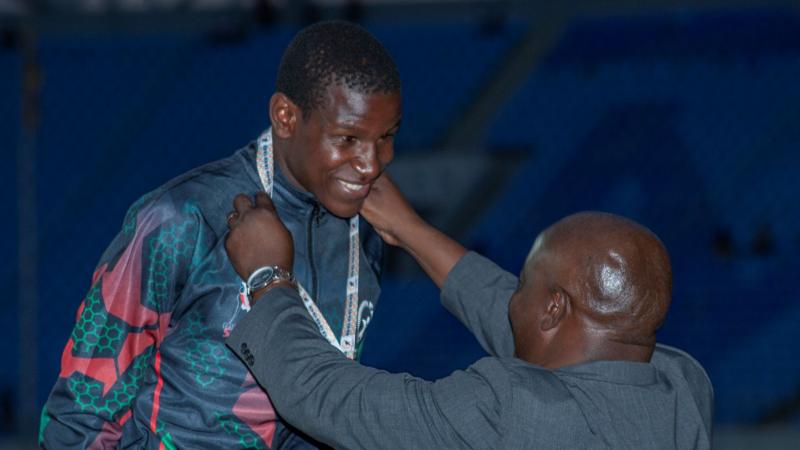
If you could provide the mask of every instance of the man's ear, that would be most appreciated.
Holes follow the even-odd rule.
[[[284,94],[280,92],[276,92],[271,96],[269,107],[269,116],[273,131],[277,137],[285,139],[289,138],[293,135],[300,111],[299,107]]]
[[[556,289],[550,296],[543,315],[540,322],[540,329],[543,331],[547,331],[558,326],[565,317],[569,301],[569,297],[567,293],[560,289]]]

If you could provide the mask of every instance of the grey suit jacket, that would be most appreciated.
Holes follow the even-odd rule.
[[[541,448],[692,449],[710,448],[713,394],[710,382],[700,365],[683,351],[659,345],[650,363],[599,361],[550,370],[513,358],[513,340],[507,318],[509,300],[518,279],[477,254],[467,253],[449,275],[442,292],[443,305],[468,327],[491,356],[480,360],[467,369],[431,383],[407,374],[393,374],[350,361],[321,338],[296,293],[288,288],[275,288],[263,296],[236,328],[226,343],[248,364],[255,378],[268,392],[279,414],[289,423],[336,448],[357,449]]]

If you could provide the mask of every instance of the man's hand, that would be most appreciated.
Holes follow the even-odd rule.
[[[373,185],[362,207],[361,214],[373,227],[388,245],[405,247],[404,234],[423,224],[422,220],[414,210],[391,179],[388,174],[384,172]]]
[[[440,232],[421,218],[413,209],[385,172],[373,185],[360,214],[370,223],[386,243],[401,247],[411,255],[440,289],[447,276],[460,258],[466,253],[466,249],[457,242]]]
[[[225,241],[225,247],[229,258],[236,271],[244,281],[257,269],[264,266],[278,266],[286,270],[292,271],[294,253],[293,238],[280,219],[269,196],[262,191],[255,195],[255,205],[249,196],[242,194],[237,195],[233,200],[234,210],[228,216],[228,222],[229,232]]]

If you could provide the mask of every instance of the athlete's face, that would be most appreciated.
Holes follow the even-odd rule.
[[[398,129],[401,117],[401,101],[399,93],[363,94],[342,86],[328,86],[323,103],[304,116],[299,110],[295,117],[292,136],[286,152],[280,156],[288,179],[294,184],[311,193],[334,215],[346,218],[357,215],[374,182],[393,158],[394,136]]]

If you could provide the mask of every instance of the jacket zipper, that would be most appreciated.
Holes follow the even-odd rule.
[[[320,209],[318,204],[314,202],[307,228],[307,237],[308,255],[311,274],[311,288],[310,295],[313,300],[316,301],[317,282],[317,273],[314,256],[313,229],[315,222],[318,224],[319,220]]]

